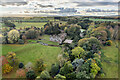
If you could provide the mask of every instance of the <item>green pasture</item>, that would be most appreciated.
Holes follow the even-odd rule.
[[[116,48],[116,46],[114,42],[113,42],[112,46],[109,46],[103,47],[102,53],[103,51],[104,55],[102,55],[102,58],[103,70],[105,73],[105,77],[103,78],[118,78],[118,48]]]
[[[51,66],[51,64],[55,63],[57,61],[57,57],[59,53],[60,54],[62,50],[60,47],[56,47],[46,46],[36,43],[34,44],[26,44],[22,45],[16,44],[12,44],[2,45],[2,55],[5,55],[3,56],[7,55],[8,52],[15,52],[17,57],[19,60],[19,61],[24,63],[25,64],[29,63],[27,62],[32,62],[34,64],[38,58],[39,60],[40,58],[44,60],[45,64],[47,65],[47,69],[49,70]]]
[[[89,18],[89,20],[96,21],[107,21],[118,22],[118,20],[116,19],[99,19],[95,18],[97,19],[93,18]]]

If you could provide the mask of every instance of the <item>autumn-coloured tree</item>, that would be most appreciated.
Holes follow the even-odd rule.
[[[15,30],[11,30],[8,34],[8,39],[9,43],[16,43],[18,40],[20,36],[19,32],[18,31],[14,29]]]

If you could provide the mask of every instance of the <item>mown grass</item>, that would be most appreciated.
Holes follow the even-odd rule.
[[[25,64],[29,63],[27,62],[32,62],[34,64],[38,58],[39,60],[40,58],[44,60],[44,61],[47,66],[47,70],[50,70],[51,64],[56,62],[57,60],[58,53],[59,55],[62,49],[60,47],[56,47],[46,46],[39,44],[35,43],[37,44],[32,44],[18,45],[14,44],[10,45],[6,44],[8,45],[3,45],[2,48],[2,55],[5,55],[3,56],[7,55],[8,52],[15,52],[17,57],[19,60],[21,62]]]
[[[112,46],[108,46],[104,47],[103,48],[102,52],[104,53],[104,56],[102,56],[103,72],[104,70],[105,74],[104,78],[118,78],[118,48],[116,48],[116,46],[114,42],[114,40]]]
[[[45,35],[41,36],[41,39],[50,40],[50,36],[48,35]]]
[[[51,41],[43,40],[39,40],[42,42],[48,44],[55,45],[59,45],[59,43]]]

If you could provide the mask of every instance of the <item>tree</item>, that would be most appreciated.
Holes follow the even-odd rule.
[[[62,54],[59,54],[58,56],[58,60],[61,68],[63,65],[64,65],[67,60],[64,58]]]
[[[80,26],[76,24],[72,25],[74,24],[70,25],[70,27],[66,29],[66,31],[64,32],[66,32],[68,37],[70,37],[73,41],[74,39],[74,42],[78,41],[81,37],[80,36],[81,31],[80,30],[81,26]]]
[[[103,27],[99,27],[94,29],[93,28],[91,35],[91,36],[95,37],[103,43],[103,42],[107,40],[108,36],[110,39],[110,35],[107,29]]]
[[[75,59],[72,63],[74,69],[78,68],[77,67],[82,65],[84,61],[81,57],[81,59],[76,58],[78,59]]]
[[[38,32],[37,31],[33,29],[29,29],[29,30],[25,32],[25,37],[26,35],[27,39],[34,39],[38,37]]]
[[[90,70],[91,73],[90,74],[91,78],[95,78],[98,73],[99,70],[100,72],[100,67],[94,62],[92,60],[91,66],[90,64],[91,68],[91,72]]]
[[[80,47],[74,47],[76,48],[72,49],[72,55],[76,56],[74,57],[77,58],[82,58],[86,55],[83,53],[85,53],[84,49]]]
[[[38,59],[35,64],[35,69],[38,73],[43,71],[44,69],[45,71],[45,65],[42,59]]]
[[[89,24],[84,22],[79,22],[78,25],[79,25],[83,28],[81,29],[86,29],[87,30],[89,26]]]
[[[8,21],[4,21],[4,24],[8,27],[16,28],[14,27],[16,27],[15,24]]]
[[[15,30],[10,30],[12,31],[8,32],[8,39],[9,43],[16,43],[18,40],[20,36],[19,32],[18,31],[14,29]]]
[[[54,26],[52,22],[48,22],[50,23],[47,23],[44,27],[45,34],[53,35],[54,34],[58,34],[62,31],[59,30],[59,24],[54,24]]]
[[[83,48],[83,49],[87,51],[91,51],[92,53],[96,53],[97,52],[101,49],[101,45],[100,41],[96,38],[95,37],[91,37],[89,38],[84,38],[79,40],[78,45],[79,46]]]
[[[57,75],[59,72],[59,68],[60,68],[58,64],[52,64],[50,72],[50,75],[53,76]]]
[[[91,78],[87,75],[86,71],[81,71],[83,72],[79,72],[76,74],[76,78],[79,79],[89,79]]]
[[[92,22],[87,30],[86,34],[87,32],[87,37],[90,37],[91,34],[93,29],[95,28],[95,24],[96,23]]]
[[[76,72],[74,71],[75,72],[68,73],[66,76],[67,79],[76,79]]]
[[[65,75],[66,77],[67,74],[72,72],[73,71],[73,67],[70,61],[69,61],[67,62],[66,62],[64,66],[60,69],[60,73],[61,75]]]
[[[33,71],[28,71],[26,74],[27,79],[34,80],[36,77],[35,72]]]
[[[92,60],[93,59],[88,59],[85,63],[80,66],[77,67],[76,72],[76,78],[77,78],[80,79],[78,78],[86,79],[90,79],[91,78],[90,75],[91,65],[90,67]]]

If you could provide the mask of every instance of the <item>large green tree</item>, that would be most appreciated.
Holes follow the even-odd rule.
[[[85,56],[85,52],[83,48],[79,47],[74,47],[76,48],[72,49],[72,55],[76,58],[83,58]]]

